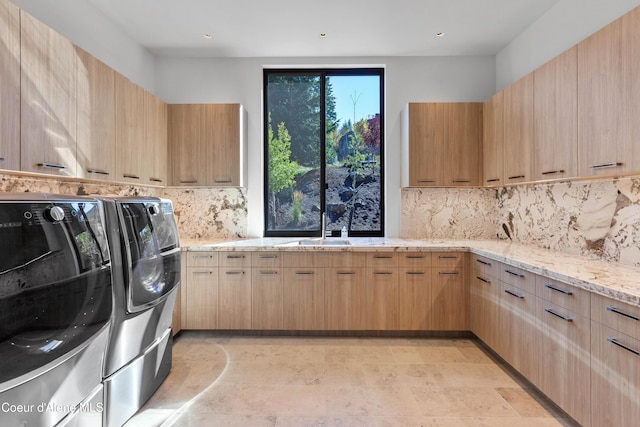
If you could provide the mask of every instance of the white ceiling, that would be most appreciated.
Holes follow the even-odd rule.
[[[254,0],[88,0],[132,38],[155,54],[163,56],[248,57],[380,56],[429,56],[494,55],[560,0]],[[445,32],[444,38],[436,38],[436,32]],[[204,39],[205,32],[211,34],[211,39]],[[321,38],[319,33],[327,33],[326,38]]]

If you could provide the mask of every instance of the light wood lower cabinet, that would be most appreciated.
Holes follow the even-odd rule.
[[[501,287],[499,281],[492,277],[475,269],[472,273],[470,288],[470,323],[472,332],[491,348],[496,349],[499,338],[499,300]]]
[[[366,305],[366,329],[375,330],[396,330],[398,326],[398,272],[397,268],[366,268],[366,293],[365,297]]]
[[[398,276],[399,283],[398,288],[398,330],[428,330],[430,325],[429,310],[427,309],[431,296],[431,290],[429,285],[431,273],[431,269],[423,267],[413,268],[400,268]]]
[[[251,287],[252,293],[251,298],[252,316],[251,321],[252,329],[262,330],[277,329],[283,329],[283,281],[281,268],[251,268]]]
[[[325,268],[301,267],[283,268],[283,330],[325,330]]]
[[[252,325],[252,300],[251,275],[249,269],[235,268],[221,268],[219,270],[219,280],[218,287],[219,291],[218,310],[218,329],[251,329]]]
[[[218,267],[188,267],[186,271],[188,287],[186,294],[186,302],[187,310],[185,314],[185,322],[184,329],[215,329],[219,326],[217,321],[218,313]]]
[[[325,269],[325,277],[327,290],[326,303],[326,325],[328,330],[367,330],[366,289],[368,285],[365,278],[365,269],[361,267],[353,268]]]

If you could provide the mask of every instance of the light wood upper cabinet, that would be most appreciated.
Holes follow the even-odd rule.
[[[529,181],[533,181],[532,172],[533,122],[533,72],[504,89],[504,145],[503,149],[504,157],[504,184],[510,184]]]
[[[577,47],[573,47],[534,71],[534,136],[533,149],[534,169],[533,180],[541,180],[572,177],[577,177]]]
[[[82,49],[76,47],[77,61],[77,86],[78,90],[77,107],[77,137],[78,177],[111,180],[115,180],[116,148],[115,87],[115,71]]]
[[[479,185],[482,141],[483,131],[483,103],[449,103],[446,105],[445,124],[446,142],[444,148],[444,163],[445,167],[444,178],[444,185],[465,186],[474,186]]]
[[[579,172],[580,176],[603,175],[623,172],[627,160],[624,156],[623,148],[625,109],[625,85],[622,66],[622,20],[616,20],[578,44],[578,138]]]
[[[169,108],[169,136],[170,166],[173,185],[206,186],[242,186],[244,182],[243,177],[244,126],[243,109],[240,104],[171,104]]]
[[[444,185],[443,178],[444,166],[443,162],[445,125],[444,118],[446,109],[444,103],[409,103],[408,108],[408,120],[409,186],[440,186]]]
[[[144,90],[116,72],[115,81],[116,127],[117,164],[115,180],[123,182],[143,183],[143,162],[147,162],[150,154],[145,143],[144,108]]]
[[[624,119],[624,124],[621,150],[623,154],[623,172],[640,172],[640,166],[640,51],[640,7],[637,7],[622,17],[622,75],[625,86],[624,95],[625,104],[623,109]]]
[[[503,179],[504,167],[503,162],[504,156],[503,152],[504,140],[504,92],[499,92],[484,104],[483,115],[483,184],[486,186],[499,186],[503,184]]]
[[[145,165],[143,167],[143,182],[154,185],[167,185],[167,176],[168,126],[167,122],[168,118],[168,108],[166,103],[149,92],[145,90],[144,95],[145,129],[145,146],[148,148]]]
[[[22,10],[21,14],[21,170],[76,177],[76,51],[71,42]]]
[[[0,0],[0,169],[19,170],[20,166],[20,24],[19,9],[12,3],[6,0]]]
[[[405,112],[408,117],[406,124],[405,148],[407,155],[405,161],[408,165],[408,186],[460,186],[479,185],[480,154],[482,131],[482,103],[409,103]]]

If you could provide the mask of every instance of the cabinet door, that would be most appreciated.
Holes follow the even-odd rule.
[[[468,330],[469,296],[464,270],[463,268],[436,267],[432,269],[431,286],[431,300],[429,304],[430,318],[430,330],[450,330],[461,331]]]
[[[324,276],[325,272],[323,268],[290,267],[292,268],[284,268],[283,285],[283,327],[287,330],[325,330],[325,285]]]
[[[168,142],[170,155],[169,166],[173,185],[196,186],[206,185],[206,174],[207,148],[202,141],[202,134],[201,125],[204,119],[204,105],[173,104],[168,106]]]
[[[621,21],[617,20],[595,33],[578,44],[578,138],[579,176],[602,175],[619,173],[627,160],[619,150],[623,136],[625,114],[624,107],[625,92],[621,58],[621,46],[622,28]]]
[[[640,133],[640,90],[640,49],[640,6],[621,17],[622,25],[622,68],[624,87],[624,107],[622,112],[625,116],[623,120],[624,125],[620,158],[625,162],[622,168],[624,173],[640,171],[640,145],[637,140]]]
[[[419,267],[417,268],[400,268],[398,276],[398,330],[430,330],[429,306],[431,302],[431,268]]]
[[[590,352],[590,323],[589,319],[537,297],[537,316],[539,332],[538,344],[540,349],[538,360],[538,388],[559,406],[583,426],[588,427],[590,423],[590,360],[588,356]]]
[[[20,24],[19,9],[14,4],[7,0],[0,0],[0,138],[0,169],[20,170]]]
[[[21,14],[21,171],[35,172],[76,177],[76,52],[71,42],[22,10]]]
[[[210,104],[204,106],[205,112],[205,119],[203,123],[203,143],[207,148],[207,185],[220,186],[240,186],[240,180],[241,122],[240,104]]]
[[[143,178],[144,165],[151,155],[149,149],[145,146],[144,129],[144,90],[130,81],[121,74],[116,73],[115,85],[116,117],[116,135],[117,157],[116,180],[125,182],[138,183],[144,183]]]
[[[572,177],[577,177],[577,47],[573,47],[534,71],[534,180],[541,180]]]
[[[366,268],[366,293],[367,329],[374,330],[396,330],[398,325],[398,268]]]
[[[446,103],[445,126],[444,162],[443,184],[447,186],[477,186],[479,182],[480,158],[482,131],[482,111],[483,105],[479,103]]]
[[[251,329],[252,308],[251,293],[251,275],[249,270],[234,268],[227,268],[219,267],[218,296],[218,327],[221,329]]]
[[[503,163],[504,155],[503,151],[504,143],[504,92],[500,91],[484,104],[483,113],[483,148],[482,152],[483,162],[483,184],[489,186],[502,186],[504,169]]]
[[[409,103],[409,186],[442,186],[444,169],[443,161],[444,149],[444,122],[445,108],[443,103]]]
[[[537,384],[538,366],[537,362],[538,348],[536,324],[536,299],[534,295],[514,286],[503,283],[501,287],[499,321],[499,340],[497,347],[500,355],[513,367],[533,383]]]
[[[187,267],[187,273],[186,280],[184,284],[185,288],[186,304],[185,322],[183,329],[215,329],[219,326],[217,320],[218,308],[218,268],[196,267]]]
[[[146,159],[143,163],[143,179],[146,183],[154,185],[166,185],[167,181],[167,121],[168,116],[166,103],[149,92],[144,92],[145,133]]]
[[[252,329],[262,330],[277,329],[282,329],[283,325],[283,292],[282,269],[256,268],[252,268],[251,276],[252,298]]]
[[[115,87],[115,71],[82,49],[75,47],[78,59],[77,70],[78,99],[77,134],[78,177],[106,180],[115,180],[116,148]]]
[[[500,283],[495,278],[477,271],[474,271],[471,279],[470,290],[470,326],[473,333],[496,352],[500,351],[497,347],[499,330],[499,311]]]
[[[327,326],[327,330],[362,330],[367,329],[366,289],[365,273],[363,267],[356,267],[352,268],[326,269],[325,274],[327,290],[326,306]]]
[[[504,179],[504,184],[509,184],[533,180],[532,175],[533,119],[533,72],[526,76],[511,85],[504,90]]]
[[[640,417],[640,403],[638,385],[640,381],[640,342],[605,326],[592,321],[591,326],[591,425],[596,426],[636,426]]]

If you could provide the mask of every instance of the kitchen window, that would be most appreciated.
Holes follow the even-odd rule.
[[[326,229],[336,237],[346,230],[349,236],[384,236],[384,113],[383,109],[384,89],[384,69],[310,69],[298,70],[264,69],[264,198],[265,236],[321,236],[322,213],[326,213]]]

